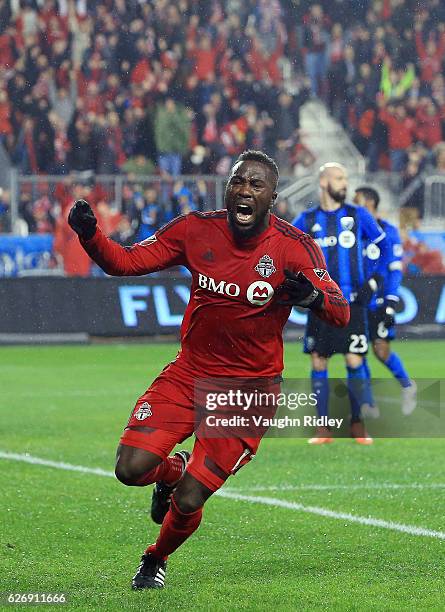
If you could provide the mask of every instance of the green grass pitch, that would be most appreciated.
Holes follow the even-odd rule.
[[[347,439],[325,447],[310,447],[302,439],[266,439],[256,459],[227,482],[226,489],[250,497],[273,498],[302,506],[277,507],[245,500],[214,497],[207,503],[201,528],[170,558],[164,591],[131,592],[129,585],[143,548],[157,536],[157,527],[148,521],[147,510],[152,488],[127,488],[108,476],[70,471],[0,457],[0,590],[3,598],[0,609],[6,609],[5,593],[64,592],[69,596],[68,609],[123,610],[331,610],[444,610],[444,521],[445,512],[444,439],[376,440],[372,447],[362,447]],[[97,345],[82,347],[13,347],[0,349],[0,453],[24,454],[54,461],[112,471],[117,441],[135,400],[177,350],[175,345],[146,344],[136,345]],[[395,346],[414,377],[432,378],[442,376],[445,342],[396,342]],[[299,344],[286,344],[286,376],[305,377],[309,366]],[[341,514],[384,520],[388,528],[356,522]],[[399,529],[403,525],[429,530],[437,535],[417,535]],[[331,374],[343,375],[342,360],[335,358]],[[371,366],[376,377],[388,375],[372,358]],[[331,511],[334,515],[307,512],[308,506]]]

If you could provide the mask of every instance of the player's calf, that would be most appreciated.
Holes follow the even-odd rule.
[[[159,535],[155,543],[147,548],[145,555],[152,555],[159,559],[165,560],[171,554],[187,539],[195,532],[201,522],[204,504],[214,491],[211,490],[188,473],[185,473],[172,497],[168,510],[164,518]]]
[[[140,565],[132,581],[132,589],[143,589],[164,588],[167,558],[171,554],[198,529],[202,518],[202,506],[206,498],[206,492],[200,490],[202,485],[190,476],[191,481],[185,488],[185,492],[177,496],[182,501],[182,509],[178,507],[173,497],[170,507],[161,527],[160,533],[155,543],[148,547],[142,556]],[[188,510],[195,508],[190,512],[183,512],[184,507]]]
[[[385,363],[388,359],[390,355],[390,344],[388,341],[381,339],[376,339],[373,343],[373,350],[376,357],[380,362]]]

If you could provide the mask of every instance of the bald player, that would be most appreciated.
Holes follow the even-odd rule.
[[[363,252],[367,244],[380,242],[385,235],[373,216],[364,208],[346,202],[348,176],[345,167],[338,163],[332,162],[321,166],[319,173],[320,202],[294,220],[293,225],[312,236],[322,249],[327,265],[327,271],[320,269],[317,273],[322,280],[331,278],[336,281],[350,305],[351,316],[349,325],[342,329],[330,328],[309,313],[304,344],[304,352],[310,355],[312,368],[311,376],[313,390],[318,396],[317,410],[320,416],[328,416],[329,385],[328,380],[328,360],[334,354],[344,354],[347,371],[349,397],[351,406],[351,418],[350,429],[351,435],[359,444],[372,444],[372,438],[367,434],[361,418],[361,406],[369,403],[369,387],[364,361],[368,348],[366,305],[377,286],[377,278],[366,281]],[[332,442],[332,432],[326,427],[319,427],[314,437],[308,441],[312,444],[322,444]]]

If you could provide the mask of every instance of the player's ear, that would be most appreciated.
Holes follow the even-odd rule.
[[[271,204],[270,202],[270,207],[271,209],[274,205],[276,201],[278,194],[279,193],[275,192],[272,195]]]

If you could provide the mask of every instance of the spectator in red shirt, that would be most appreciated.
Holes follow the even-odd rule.
[[[428,148],[432,148],[438,143],[442,141],[441,113],[434,102],[431,98],[426,98],[419,106],[416,113],[418,135],[420,139]]]
[[[201,36],[197,45],[196,42],[196,38],[197,34],[195,30],[189,39],[188,46],[188,56],[194,63],[194,71],[200,80],[205,80],[212,74],[216,74],[217,59],[224,49],[224,42],[220,36],[215,45],[212,45],[212,40],[209,34],[205,33]]]
[[[10,104],[8,100],[7,92],[4,90],[0,90],[0,141],[8,135],[12,133],[11,116],[11,111]]]
[[[430,38],[425,45],[423,40],[422,27],[420,23],[415,24],[416,34],[416,46],[420,60],[421,76],[421,80],[427,83],[431,83],[436,75],[441,72],[441,69],[445,54],[445,32],[442,27],[438,45],[434,40]]]
[[[384,100],[380,97],[379,102],[380,108],[379,119],[388,126],[388,142],[390,151],[391,171],[396,172],[403,171],[406,163],[406,150],[413,144],[416,134],[416,130],[415,123],[412,118],[408,117],[406,109],[402,102],[396,105],[390,104],[386,109],[384,105]]]
[[[16,49],[13,34],[14,32],[13,28],[7,28],[0,36],[0,68],[11,69],[14,63]]]
[[[150,60],[149,56],[150,54],[150,46],[148,42],[143,40],[144,39],[139,39],[136,46],[139,53],[140,57],[137,63],[133,69],[131,73],[130,79],[132,83],[141,84],[150,76],[152,72]]]
[[[275,86],[282,82],[282,75],[278,63],[283,54],[284,46],[281,34],[278,37],[276,47],[272,53],[268,53],[263,44],[260,38],[252,33],[251,40],[251,49],[248,58],[249,67],[255,79],[260,81],[264,79],[269,79]]]

